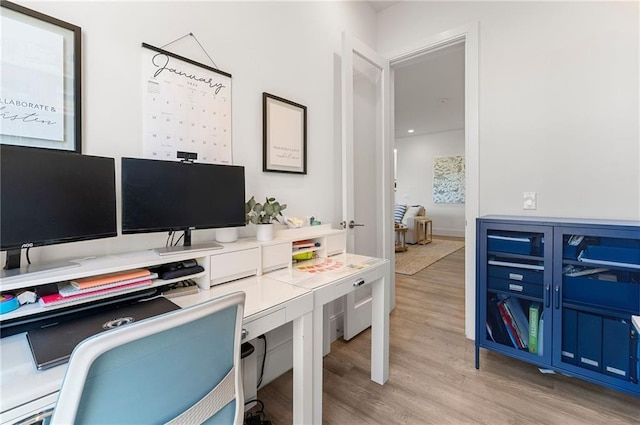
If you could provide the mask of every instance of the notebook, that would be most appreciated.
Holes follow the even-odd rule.
[[[181,308],[162,296],[148,301],[139,301],[133,304],[127,304],[92,315],[28,331],[27,337],[34,361],[38,370],[44,370],[67,362],[75,346],[85,339],[106,330],[102,325],[121,318],[131,318],[137,321]]]

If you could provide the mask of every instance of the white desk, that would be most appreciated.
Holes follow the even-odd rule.
[[[312,290],[313,296],[313,421],[304,423],[322,424],[323,363],[325,330],[324,325],[324,306],[362,286],[371,285],[372,289],[371,330],[371,380],[382,385],[388,380],[389,368],[389,283],[386,278],[389,272],[389,260],[368,257],[352,254],[339,254],[331,257],[327,260],[320,259],[300,263],[299,267],[303,268],[310,264],[318,264],[320,269],[306,268],[304,272],[296,267],[272,272],[268,276],[307,290]],[[342,263],[341,267],[332,269],[332,263]]]
[[[313,294],[308,290],[263,277],[254,276],[214,287],[209,290],[200,290],[198,294],[171,299],[180,306],[185,307],[232,292],[243,291],[246,295],[243,326],[249,332],[248,337],[252,338],[276,328],[288,322],[293,322],[294,332],[294,423],[312,423],[312,371],[311,367]],[[37,371],[24,333],[0,339],[0,355],[2,370],[2,375],[0,380],[1,416],[0,422],[12,421],[35,412],[46,410],[54,405],[67,368],[67,363],[44,371]]]
[[[279,270],[260,276],[254,276],[201,290],[198,294],[171,299],[178,305],[185,307],[231,292],[242,291],[246,293],[243,327],[249,332],[248,337],[253,338],[289,322],[293,322],[294,398],[293,414],[294,424],[321,424],[322,410],[323,306],[355,289],[354,283],[364,279],[364,285],[371,284],[373,292],[372,321],[372,380],[382,384],[388,379],[388,300],[389,284],[384,277],[388,274],[389,261],[345,254],[330,257],[343,263],[343,267],[323,273],[312,274],[299,271],[295,267]],[[43,371],[37,371],[24,333],[0,339],[0,423],[13,422],[53,406],[67,368],[65,364]]]
[[[246,295],[244,313],[243,327],[247,332],[247,339],[251,339],[263,334],[289,322],[293,322],[293,372],[294,376],[293,387],[293,424],[312,424],[312,393],[313,389],[312,358],[312,324],[313,294],[307,289],[301,288],[262,276],[263,277],[252,277],[212,287],[210,291],[201,291],[197,294],[171,299],[183,308],[211,298],[238,291],[243,291]]]

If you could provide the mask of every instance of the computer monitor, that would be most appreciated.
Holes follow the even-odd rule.
[[[190,231],[194,229],[204,229],[245,226],[245,182],[244,167],[237,166],[168,161],[148,159],[122,158],[122,234],[171,231],[185,231],[183,247],[187,248],[191,246]],[[218,244],[207,244],[207,248],[217,248]],[[166,251],[159,249],[161,254]]]
[[[117,236],[116,210],[115,171],[114,158],[83,155],[74,152],[7,145],[0,145],[0,250],[7,251],[7,261],[5,269],[19,269],[21,249]]]

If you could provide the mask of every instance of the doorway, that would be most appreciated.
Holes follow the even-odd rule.
[[[478,196],[479,188],[479,154],[478,103],[479,70],[478,55],[478,23],[474,23],[449,30],[417,43],[412,48],[407,48],[405,52],[390,58],[392,89],[394,93],[394,75],[399,67],[409,65],[413,62],[418,62],[426,56],[441,54],[449,48],[456,46],[464,46],[464,143],[465,177],[464,181],[465,193],[464,216],[465,262],[465,335],[472,340],[475,336],[475,252],[476,230],[475,221],[479,214],[479,200]],[[394,95],[390,100],[394,102]],[[392,105],[393,112],[396,105]]]
[[[465,222],[464,195],[465,184],[464,177],[465,138],[464,107],[464,40],[400,63],[394,66],[394,138],[396,155],[396,179],[395,204],[411,206],[421,205],[432,222],[433,233],[438,236],[464,238]],[[411,242],[416,242],[414,235],[410,234]],[[411,228],[412,234],[417,229]]]

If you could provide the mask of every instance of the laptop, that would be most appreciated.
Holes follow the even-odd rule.
[[[106,330],[175,310],[181,307],[163,297],[159,297],[146,301],[139,301],[133,304],[121,305],[110,310],[79,318],[27,331],[27,337],[35,364],[38,370],[44,370],[67,362],[75,346],[85,339]]]

